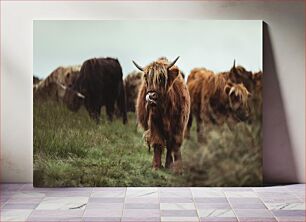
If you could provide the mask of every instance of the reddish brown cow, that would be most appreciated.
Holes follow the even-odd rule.
[[[179,57],[171,63],[164,59],[158,60],[148,65],[144,68],[141,67],[134,62],[135,66],[144,73],[144,79],[139,92],[137,102],[137,117],[140,124],[145,130],[145,137],[148,144],[154,148],[153,169],[159,169],[162,165],[161,159],[163,147],[167,149],[165,165],[166,168],[172,167],[175,172],[181,172],[182,167],[181,164],[181,154],[180,147],[183,141],[185,131],[190,110],[190,98],[187,87],[182,77],[178,68],[174,65]]]
[[[188,125],[188,132],[187,137],[189,134],[189,130],[192,123],[192,116],[194,115],[196,119],[197,125],[198,140],[201,142],[205,141],[205,129],[211,125],[214,124],[220,125],[226,122],[229,123],[243,121],[247,120],[250,114],[250,111],[248,103],[248,99],[250,94],[243,84],[236,84],[232,83],[228,80],[227,76],[222,73],[216,75],[211,71],[204,68],[197,68],[192,70],[188,77],[187,84],[191,99],[191,110]]]

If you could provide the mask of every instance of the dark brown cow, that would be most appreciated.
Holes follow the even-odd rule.
[[[235,84],[229,81],[226,75],[222,74],[215,74],[211,71],[204,68],[197,68],[192,70],[188,77],[187,84],[191,99],[191,111],[188,126],[188,136],[192,121],[192,116],[195,116],[197,124],[198,141],[201,142],[205,141],[205,129],[211,125],[214,124],[220,125],[226,122],[230,123],[248,120],[250,113],[250,109],[248,103],[248,101],[250,94],[243,84]]]
[[[234,83],[241,83],[246,87],[248,91],[252,94],[255,89],[255,84],[252,72],[251,71],[247,71],[244,67],[238,65],[237,67],[235,64],[235,59],[234,62],[233,66],[229,72],[225,72],[222,74],[227,75],[228,75],[229,80]]]
[[[247,71],[244,67],[240,66],[236,66],[234,60],[234,64],[230,71],[223,74],[226,76],[228,76],[229,80],[234,83],[242,83],[247,89],[250,92],[251,96],[249,102],[252,112],[252,118],[250,118],[250,121],[253,121],[255,119],[261,118],[262,112],[262,88],[263,74],[261,71],[254,73],[250,72],[252,71]]]
[[[153,166],[154,170],[160,168],[162,165],[161,157],[163,148],[166,147],[167,151],[165,165],[166,168],[172,167],[175,172],[181,172],[182,168],[181,161],[182,158],[180,149],[184,136],[190,110],[190,98],[187,87],[182,77],[178,68],[174,65],[178,58],[177,58],[171,63],[164,59],[155,61],[143,68],[138,65],[134,62],[135,66],[144,73],[144,79],[139,92],[137,102],[137,117],[140,124],[145,130],[145,137],[148,145],[153,147],[154,151]]]
[[[67,89],[64,97],[64,101],[72,111],[77,111],[83,103],[92,118],[96,120],[98,124],[99,122],[101,109],[102,105],[106,107],[106,112],[110,121],[112,120],[114,109],[116,101],[123,119],[123,123],[127,123],[126,100],[125,91],[122,77],[123,75],[121,65],[117,59],[109,58],[93,58],[84,62],[80,70],[80,74],[72,86]],[[77,94],[79,93],[85,96],[84,101],[79,100]]]
[[[142,74],[141,72],[133,71],[132,73],[128,74],[124,80],[126,95],[127,112],[135,112],[136,108],[137,94],[138,96],[139,89],[141,85],[142,79]]]

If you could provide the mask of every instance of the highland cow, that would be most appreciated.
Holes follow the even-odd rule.
[[[243,84],[236,84],[229,81],[226,75],[222,74],[215,74],[211,71],[204,68],[197,68],[192,70],[188,77],[187,84],[191,99],[191,110],[188,123],[187,138],[189,133],[192,122],[193,116],[196,117],[198,141],[201,142],[205,141],[205,129],[212,125],[220,125],[226,122],[230,124],[242,121],[245,121],[249,118],[250,112],[248,101],[250,94],[249,92]]]
[[[77,65],[75,66],[69,66],[65,67],[61,66],[57,68],[53,71],[43,80],[38,81],[36,80],[37,83],[34,82],[33,91],[34,98],[35,100],[39,99],[40,101],[44,101],[48,99],[51,99],[57,101],[62,101],[65,91],[66,87],[68,87],[72,86],[79,75],[81,66]],[[76,94],[81,97],[80,98],[80,99],[84,97],[80,94]],[[35,82],[35,77],[34,80]]]
[[[181,172],[182,168],[182,160],[180,148],[183,141],[185,131],[190,110],[190,98],[187,87],[182,77],[178,68],[174,65],[179,57],[177,57],[172,63],[165,59],[160,59],[155,61],[143,68],[138,65],[133,61],[136,67],[143,72],[143,80],[137,100],[137,117],[138,121],[145,131],[144,135],[148,145],[153,147],[154,151],[153,164],[153,169],[159,169],[162,165],[161,157],[163,148],[165,147],[167,151],[165,165],[166,168],[172,168],[174,172]]]
[[[222,74],[227,78],[233,83],[242,83],[251,94],[253,94],[254,91],[256,86],[255,85],[253,74],[251,71],[248,71],[243,67],[239,65],[237,67],[235,64],[235,59],[234,62],[233,66],[230,70],[229,72],[223,72]]]
[[[125,90],[122,78],[123,75],[121,65],[117,59],[109,58],[94,58],[85,61],[81,67],[80,74],[71,87],[67,88],[66,92],[64,96],[64,101],[70,110],[77,111],[83,103],[91,118],[95,120],[99,124],[101,107],[105,105],[107,115],[110,121],[112,121],[114,111],[115,103],[117,104],[122,116],[124,125],[127,121],[126,102]],[[78,100],[77,94],[81,94],[85,96],[83,101]]]
[[[235,83],[240,83],[244,85],[249,92],[250,92],[251,96],[249,100],[249,104],[252,111],[251,117],[248,122],[250,122],[259,118],[261,118],[262,112],[262,86],[263,74],[261,71],[254,73],[250,72],[252,71],[247,71],[244,67],[240,66],[236,66],[234,60],[234,64],[233,66],[229,72],[225,72],[222,74],[228,78],[230,82]]]

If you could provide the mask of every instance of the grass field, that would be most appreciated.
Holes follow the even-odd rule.
[[[101,117],[101,123],[98,125],[89,118],[87,111],[83,108],[77,113],[70,112],[66,107],[58,103],[50,101],[39,103],[34,101],[34,185],[42,187],[75,186],[253,186],[260,185],[262,181],[262,166],[260,124],[249,125],[245,124],[239,124],[233,129],[229,129],[226,125],[212,129],[207,136],[208,140],[207,144],[198,145],[196,141],[195,124],[192,126],[191,139],[183,141],[182,152],[184,171],[183,175],[175,175],[169,170],[164,169],[157,171],[151,169],[153,152],[149,153],[147,148],[142,138],[142,130],[136,127],[135,114],[130,112],[128,125],[123,125],[121,119],[115,120],[111,123],[107,121],[104,111]]]

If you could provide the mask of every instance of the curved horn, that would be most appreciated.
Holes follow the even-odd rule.
[[[180,56],[178,56],[174,61],[167,66],[167,69],[169,69],[176,63]]]
[[[77,91],[77,96],[82,99],[85,99],[85,96],[82,94],[78,92]]]
[[[58,82],[55,83],[57,84],[64,90],[68,89],[67,88],[66,86]]]
[[[234,58],[233,68],[235,68],[235,60]]]
[[[132,60],[133,64],[141,71],[144,71],[142,67],[138,65],[135,61]]]

